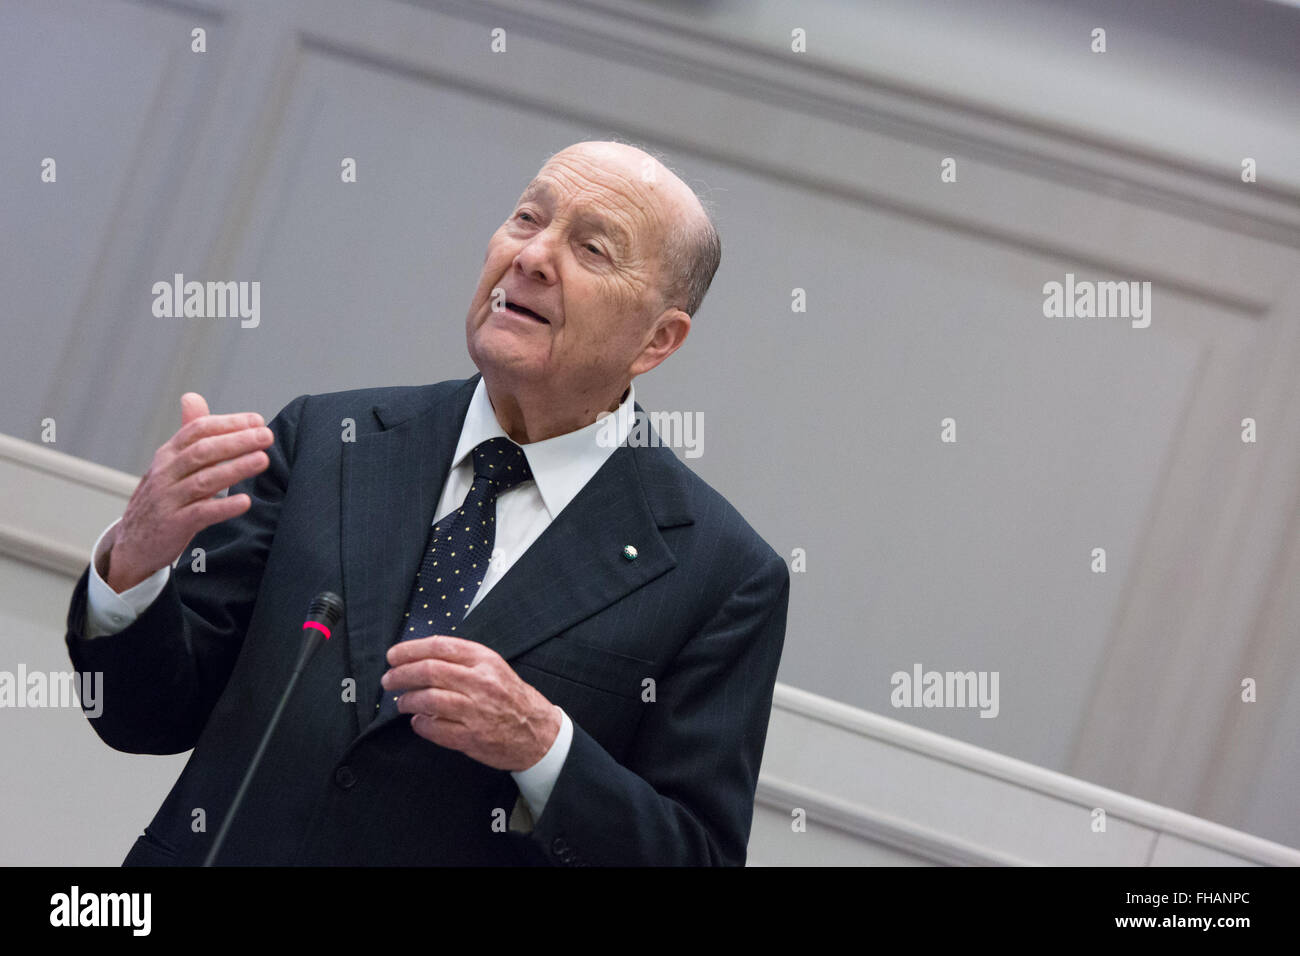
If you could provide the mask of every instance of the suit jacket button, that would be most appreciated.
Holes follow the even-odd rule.
[[[357,780],[355,773],[348,765],[338,767],[335,773],[334,778],[336,785],[345,790],[352,788],[355,784]]]

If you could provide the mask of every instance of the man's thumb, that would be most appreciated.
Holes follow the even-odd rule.
[[[182,427],[195,419],[209,414],[208,406],[204,398],[198,393],[190,392],[182,395],[181,400],[182,420]]]

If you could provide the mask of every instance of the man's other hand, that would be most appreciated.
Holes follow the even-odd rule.
[[[381,682],[386,692],[402,692],[397,705],[399,712],[412,714],[412,727],[417,734],[434,743],[465,753],[471,758],[499,770],[518,771],[528,769],[545,755],[557,737],[561,724],[561,711],[532,686],[523,681],[499,654],[478,642],[445,635],[437,635],[426,638],[402,641],[390,648],[386,657],[390,667]]]

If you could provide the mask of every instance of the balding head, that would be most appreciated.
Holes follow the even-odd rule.
[[[663,211],[662,234],[659,240],[661,255],[659,287],[664,308],[676,308],[694,317],[710,285],[721,260],[721,241],[712,219],[700,198],[661,158],[635,145],[614,141],[586,141],[569,146],[548,158],[547,164],[566,157],[578,156],[635,177],[645,185],[649,194],[661,203]]]

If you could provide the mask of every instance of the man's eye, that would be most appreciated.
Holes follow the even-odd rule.
[[[599,247],[592,243],[588,243],[583,247],[597,255],[603,255],[603,251]]]
[[[526,218],[528,222],[534,221],[530,213],[525,212],[521,212],[517,214],[516,218],[522,219]]]

